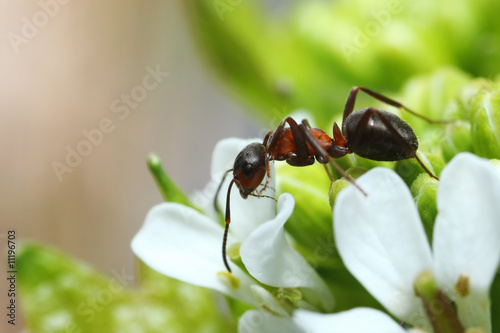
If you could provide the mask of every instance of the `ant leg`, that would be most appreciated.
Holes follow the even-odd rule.
[[[367,196],[366,192],[362,189],[350,175],[346,174],[344,170],[339,166],[321,146],[304,126],[300,127],[301,133],[306,141],[312,147],[316,154],[316,157],[320,163],[324,164],[329,163],[344,177],[366,196]],[[328,175],[333,179],[330,174]]]
[[[297,124],[295,120],[290,117],[286,117],[281,123],[275,133],[279,133],[281,135],[283,132],[284,124],[288,123],[292,132],[296,147],[297,155],[306,159],[310,156],[308,144],[310,145],[316,154],[315,156],[319,163],[324,164],[329,163],[343,176],[355,186],[366,196],[368,195],[360,188],[352,177],[345,173],[345,171],[336,163],[333,160],[330,156],[313,137],[310,133],[308,129],[310,126],[307,120],[302,121],[301,125]],[[267,146],[271,156],[274,149],[276,148],[278,139],[276,135],[274,135],[269,145]]]
[[[270,175],[268,175],[266,179],[266,181],[260,190],[257,191],[257,189],[250,193],[250,195],[257,197],[266,197],[275,199],[273,197],[266,195],[263,194],[265,190],[269,188],[270,189],[274,192],[275,192],[275,189],[273,187],[269,186],[269,181]]]
[[[432,173],[424,164],[420,159],[416,153],[415,154],[415,158],[417,161],[419,163],[426,173],[427,173],[433,178],[439,181],[439,178]]]
[[[284,127],[286,123],[286,117],[279,125],[275,131],[271,134],[269,143],[269,138],[267,135],[265,139],[264,138],[264,143],[263,143],[266,148],[266,149],[269,154],[269,151],[274,151],[277,146],[278,142],[282,135],[284,131]]]
[[[287,116],[281,123],[273,136],[273,138],[268,148],[268,152],[272,154],[278,143],[279,139],[283,133],[285,124],[288,123],[293,136],[295,145],[296,147],[297,155],[302,158],[306,159],[309,155],[309,149],[306,141],[302,134],[305,125],[300,125],[291,117]],[[275,135],[279,132],[279,136]]]
[[[270,186],[269,185],[267,181],[262,188],[257,192],[257,197],[266,196],[264,195],[263,194],[266,189],[270,189],[271,191],[275,192],[275,188],[274,188]]]
[[[345,126],[347,117],[353,112],[356,98],[357,94],[360,89],[359,87],[353,87],[350,92],[344,108],[343,116],[342,121],[342,133],[345,138]]]
[[[310,130],[312,128],[308,120],[309,119],[303,119],[301,123],[302,123],[307,130]]]
[[[333,160],[330,156],[313,137],[310,133],[308,129],[310,126],[307,120],[302,121],[301,125],[297,124],[295,120],[290,117],[286,117],[280,124],[278,128],[273,135],[271,142],[267,145],[268,153],[271,156],[278,143],[279,137],[282,135],[285,123],[288,123],[293,136],[296,147],[297,155],[306,159],[310,156],[308,144],[310,145],[316,154],[315,156],[319,163],[324,164],[329,163],[343,176],[347,179],[355,186],[366,196],[368,195],[360,188],[352,177],[345,173],[345,171],[336,163]]]
[[[355,100],[358,92],[362,91],[376,99],[381,101],[389,105],[396,107],[405,111],[431,124],[446,124],[451,122],[444,120],[435,120],[431,119],[419,114],[400,103],[378,93],[366,88],[360,87],[354,87],[351,91],[347,101],[345,111],[344,109],[343,123],[348,115],[353,111],[354,105]]]
[[[259,192],[256,194],[253,193],[253,192],[248,195],[258,198],[268,198],[274,200],[276,202],[278,201],[275,197],[267,195],[263,195]]]
[[[321,164],[323,165],[326,172],[331,182],[333,182],[333,180],[334,180],[332,175],[326,164]]]
[[[363,130],[367,127],[371,117],[374,115],[378,116],[379,118],[390,132],[391,132],[394,137],[398,139],[403,146],[405,146],[408,152],[413,151],[413,156],[421,166],[424,170],[426,172],[434,179],[439,180],[439,178],[434,175],[423,163],[417,156],[417,152],[401,135],[394,127],[380,112],[380,111],[374,108],[368,108],[367,112],[363,116],[360,120],[358,125],[353,135],[355,137],[359,135],[358,132]]]
[[[268,136],[264,141],[264,146],[266,146],[266,150],[269,157],[272,157],[277,146],[279,141],[281,138],[283,134],[285,126],[289,119],[292,119],[289,117],[285,117],[287,118],[283,119],[277,128],[272,134],[270,138],[270,143]],[[269,158],[267,161],[268,167],[269,165]]]
[[[326,172],[331,182],[334,180],[332,175],[326,164],[327,163],[323,164],[321,165],[323,165]],[[311,128],[311,125],[310,125],[308,120],[303,118],[302,123],[308,132]]]

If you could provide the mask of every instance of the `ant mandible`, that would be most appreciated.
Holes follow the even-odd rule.
[[[395,161],[414,158],[432,178],[438,179],[422,162],[417,155],[418,141],[412,128],[404,121],[395,114],[370,107],[354,110],[355,99],[360,90],[380,101],[408,112],[430,123],[446,123],[446,121],[435,121],[418,114],[396,101],[363,87],[353,87],[350,93],[345,106],[342,121],[342,131],[335,122],[333,128],[333,138],[329,137],[323,130],[311,127],[305,119],[299,125],[292,117],[286,117],[275,130],[268,133],[262,144],[257,142],[249,144],[236,157],[233,168],[227,171],[225,176],[232,171],[234,176],[229,185],[226,199],[225,228],[223,239],[222,254],[225,267],[231,272],[226,256],[226,244],[230,220],[230,194],[233,183],[238,187],[241,197],[245,199],[250,195],[261,196],[262,190],[255,194],[253,193],[262,182],[266,174],[270,177],[270,160],[284,161],[293,166],[305,166],[312,165],[316,161],[325,165],[329,163],[343,175],[366,196],[366,193],[332,160],[353,153],[365,158],[378,161]],[[223,179],[216,194],[216,199],[224,179]],[[285,128],[286,123],[289,127]]]

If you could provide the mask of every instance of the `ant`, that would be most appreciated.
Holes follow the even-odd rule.
[[[349,95],[343,112],[342,125],[342,131],[335,122],[333,128],[333,138],[329,137],[323,130],[311,127],[305,118],[299,125],[292,117],[286,117],[279,125],[276,130],[268,133],[261,144],[257,142],[249,144],[236,157],[233,168],[227,171],[216,193],[216,198],[227,174],[232,171],[234,176],[228,187],[226,202],[225,223],[222,251],[224,264],[228,271],[231,272],[226,256],[226,244],[230,220],[230,194],[233,183],[238,187],[241,197],[245,199],[250,195],[262,197],[262,192],[267,186],[267,181],[262,190],[256,192],[257,187],[262,183],[266,174],[270,177],[270,161],[285,161],[290,165],[298,167],[312,165],[316,161],[324,165],[331,179],[332,178],[325,165],[329,163],[344,176],[366,196],[365,192],[333,160],[351,153],[376,161],[395,161],[414,158],[431,177],[439,180],[422,162],[417,156],[418,140],[412,128],[404,121],[395,114],[370,107],[354,110],[355,101],[359,90],[387,104],[406,111],[430,123],[448,123],[444,121],[435,121],[414,112],[400,103],[366,88],[360,87],[353,87]],[[214,201],[215,209],[219,209]],[[286,123],[289,127],[285,128]]]

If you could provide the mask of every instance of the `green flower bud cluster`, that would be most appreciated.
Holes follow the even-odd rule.
[[[19,277],[20,300],[27,327],[34,332],[66,333],[74,332],[162,332],[166,330],[176,332],[190,332],[194,329],[198,332],[218,332],[235,329],[233,322],[222,320],[213,294],[208,290],[166,277],[141,264],[139,271],[129,271],[125,268],[111,270],[110,274],[106,275],[75,259],[57,250],[41,244],[24,244],[20,249],[17,258]],[[140,286],[134,288],[139,280],[137,274],[140,270]]]

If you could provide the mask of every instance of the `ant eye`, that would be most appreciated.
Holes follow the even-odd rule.
[[[246,164],[243,169],[243,174],[245,177],[245,178],[249,179],[253,177],[253,168],[251,164]]]

